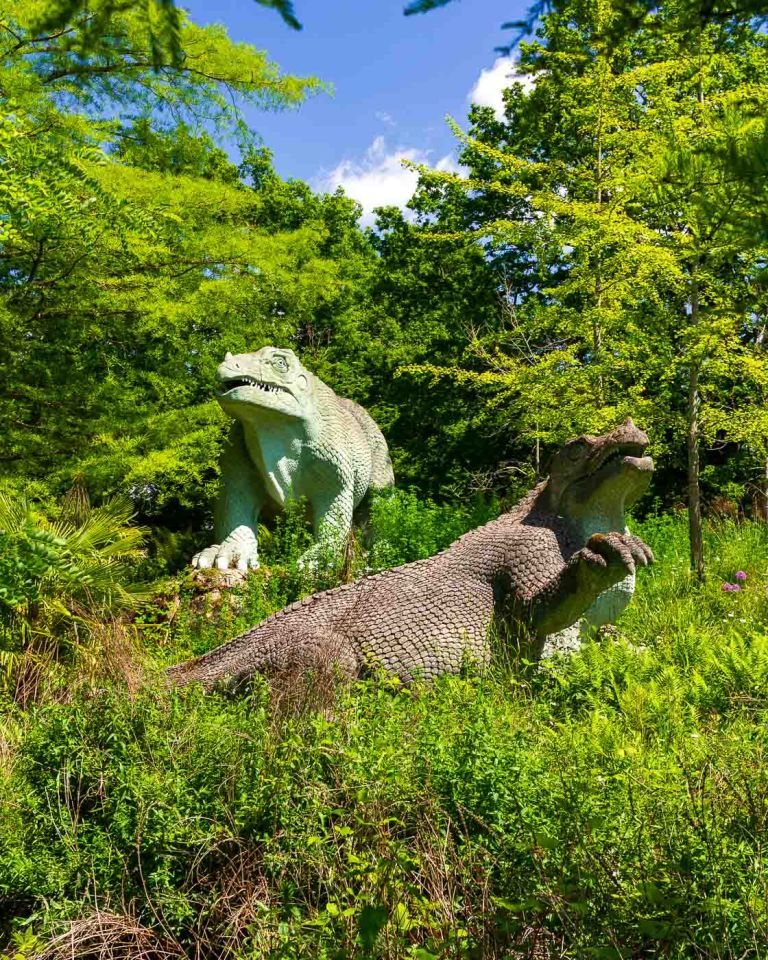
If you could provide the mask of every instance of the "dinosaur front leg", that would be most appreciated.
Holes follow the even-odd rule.
[[[243,571],[259,567],[257,538],[258,518],[265,501],[262,482],[254,469],[244,441],[241,425],[235,423],[231,431],[229,441],[222,455],[220,463],[221,473],[220,490],[215,510],[214,526],[217,542],[196,554],[192,561],[193,566],[203,569],[214,567],[225,569],[233,567]]]
[[[310,499],[313,515],[313,524],[316,543],[299,558],[299,565],[313,570],[325,559],[338,556],[343,548],[352,525],[354,504],[352,491],[348,490],[335,495],[318,495]]]
[[[634,573],[637,566],[645,566],[653,562],[653,554],[644,542],[631,534],[593,534],[586,546],[573,555],[565,567],[534,596],[529,605],[529,623],[535,636],[541,640],[576,623],[603,592]]]

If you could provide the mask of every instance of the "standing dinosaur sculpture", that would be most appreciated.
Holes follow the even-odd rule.
[[[191,563],[198,568],[258,568],[257,524],[262,513],[273,514],[283,508],[288,498],[306,498],[311,511],[317,543],[301,558],[304,564],[313,565],[326,548],[341,549],[351,526],[354,512],[370,490],[393,485],[394,479],[386,441],[368,412],[352,401],[338,396],[303,366],[292,350],[268,346],[250,354],[227,355],[217,371],[220,384],[218,399],[223,409],[234,419],[228,444],[220,460],[221,480],[215,515],[215,535],[219,541],[196,554]]]
[[[342,673],[356,678],[376,663],[405,682],[459,671],[466,656],[484,665],[490,660],[490,633],[494,626],[502,638],[526,637],[532,641],[534,655],[541,653],[546,639],[585,618],[595,626],[612,620],[631,599],[636,567],[653,562],[652,550],[626,529],[625,510],[649,485],[654,462],[644,454],[649,438],[629,420],[604,437],[582,436],[566,443],[553,459],[550,477],[530,491],[513,509],[487,524],[464,535],[440,554],[302,599],[205,655],[170,669],[171,677],[178,685],[200,680],[208,689],[226,678],[237,684],[260,672],[311,668],[335,662]]]

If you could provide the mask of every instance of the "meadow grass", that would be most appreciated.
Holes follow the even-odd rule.
[[[710,580],[700,587],[688,577],[685,517],[664,515],[634,527],[655,549],[658,564],[640,573],[637,597],[615,628],[587,643],[576,655],[543,666],[494,667],[486,676],[453,677],[407,689],[384,677],[320,692],[309,686],[301,697],[278,703],[260,679],[245,697],[167,690],[147,665],[142,686],[81,687],[22,709],[7,701],[0,733],[0,929],[14,957],[386,958],[585,957],[761,957],[768,954],[766,823],[768,816],[768,534],[760,524],[719,522],[706,530]],[[303,589],[287,566],[254,580],[239,602],[191,612],[187,596],[172,620],[145,615],[144,656],[157,664],[218,643],[223,634]],[[456,533],[454,516],[431,527],[429,550]],[[416,533],[390,556],[399,561],[420,550]],[[723,582],[740,582],[741,591],[723,591]]]

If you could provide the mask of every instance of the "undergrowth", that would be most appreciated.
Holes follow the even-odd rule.
[[[138,687],[107,680],[99,689],[83,685],[21,708],[6,693],[0,737],[0,931],[14,957],[387,958],[504,958],[764,957],[768,940],[768,725],[768,533],[758,524],[724,522],[707,528],[710,580],[698,587],[688,578],[685,519],[668,515],[634,527],[656,550],[657,565],[641,572],[635,600],[614,629],[586,644],[577,655],[514,673],[496,666],[484,677],[455,677],[405,690],[385,676],[329,692],[307,687],[305,697],[279,710],[266,682],[258,680],[245,698],[166,689],[155,667],[204,649],[306,588],[289,562],[255,575],[246,590],[203,602],[188,584],[139,616],[146,676]],[[455,516],[435,509],[430,553],[458,534]],[[387,562],[410,560],[420,547],[417,526],[405,526]],[[395,532],[396,502],[387,515]]]

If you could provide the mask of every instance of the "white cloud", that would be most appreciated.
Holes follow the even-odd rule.
[[[483,106],[492,107],[499,119],[503,119],[504,112],[502,91],[516,82],[521,83],[526,91],[530,91],[535,85],[535,79],[532,74],[520,72],[518,62],[509,57],[503,56],[497,58],[492,66],[482,70],[478,78],[467,96],[468,101]]]
[[[381,206],[393,205],[403,208],[413,195],[418,181],[418,172],[403,166],[403,160],[419,164],[428,164],[429,150],[411,147],[398,147],[388,150],[384,136],[377,136],[361,159],[343,159],[332,171],[321,173],[315,180],[315,188],[331,192],[341,185],[347,195],[358,201],[363,207],[362,225],[366,226],[374,224],[373,208]],[[450,154],[439,159],[434,165],[436,169],[444,171],[457,171],[459,166]]]
[[[392,115],[385,111],[377,111],[375,114],[375,118],[380,122],[386,126],[391,127],[396,127],[396,122],[392,116]]]
[[[435,169],[442,172],[446,172],[467,175],[469,171],[467,167],[459,164],[454,154],[447,154],[438,160],[435,165]]]

